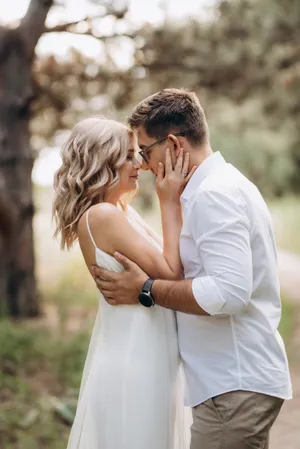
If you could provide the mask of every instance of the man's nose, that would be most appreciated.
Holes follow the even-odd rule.
[[[147,162],[143,160],[140,165],[140,168],[144,171],[150,170],[149,169],[149,165],[146,163]]]

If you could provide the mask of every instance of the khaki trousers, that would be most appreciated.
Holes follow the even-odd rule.
[[[191,449],[268,449],[269,432],[274,422],[278,415],[283,403],[282,399],[263,394],[245,391],[235,391],[223,394],[210,399],[192,409],[193,415],[193,423],[191,427]]]

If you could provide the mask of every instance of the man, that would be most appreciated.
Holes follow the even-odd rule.
[[[208,126],[203,110],[195,94],[185,90],[165,89],[139,102],[129,119],[130,126],[136,130],[144,162],[142,168],[149,169],[156,175],[159,162],[165,160],[166,149],[170,147],[174,160],[179,147],[190,154],[190,167],[198,167],[182,193],[183,225],[180,240],[180,253],[186,279],[180,281],[148,280],[148,276],[138,266],[121,255],[115,257],[126,267],[122,273],[111,273],[96,267],[94,273],[98,287],[111,304],[130,304],[139,302],[146,306],[157,304],[177,311],[179,346],[186,377],[186,405],[192,406],[191,449],[225,449],[268,448],[269,432],[285,399],[291,399],[291,386],[287,358],[282,340],[277,330],[281,312],[280,290],[277,269],[276,252],[270,215],[264,201],[256,187],[218,153],[213,153],[210,146]]]

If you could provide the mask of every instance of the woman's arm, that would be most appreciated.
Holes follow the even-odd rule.
[[[169,258],[167,260],[164,254],[159,251],[150,241],[131,224],[124,213],[115,206],[109,203],[102,203],[91,207],[89,215],[89,226],[97,247],[103,251],[113,256],[116,251],[125,255],[136,263],[153,278],[160,278],[173,280],[181,278],[181,270],[178,270],[178,263]],[[80,222],[78,228],[78,234],[80,246],[87,265],[91,272],[92,265],[95,265],[95,250],[88,233],[85,221],[85,213]]]

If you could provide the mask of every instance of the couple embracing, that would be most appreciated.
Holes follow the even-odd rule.
[[[85,119],[76,125],[61,150],[62,166],[55,175],[53,212],[56,219],[56,235],[61,235],[61,248],[70,248],[77,238],[85,261],[101,293],[98,310],[83,373],[76,415],[69,438],[68,449],[215,449],[267,449],[269,445],[269,432],[285,400],[291,398],[291,385],[287,358],[283,341],[277,330],[281,314],[280,286],[278,278],[275,243],[269,211],[257,188],[218,152],[213,152],[210,145],[208,125],[198,98],[194,93],[183,89],[165,89],[139,102],[128,119],[128,127],[115,121],[102,118]],[[161,205],[162,240],[128,203],[138,192],[139,170],[151,170],[156,178],[156,191]],[[192,423],[189,436],[184,413],[181,367],[184,375],[185,389],[185,404],[192,410]]]

